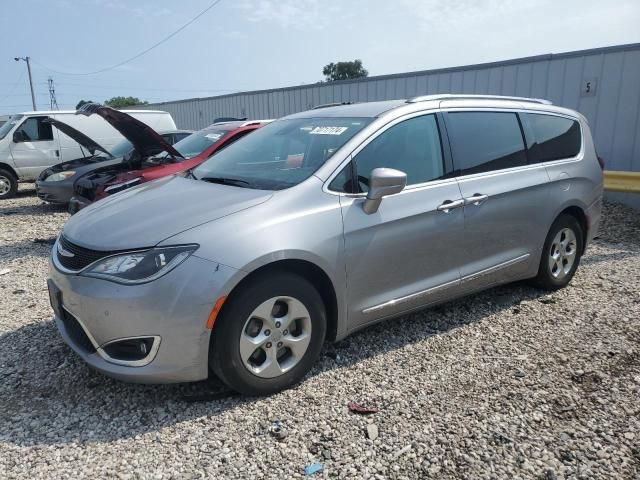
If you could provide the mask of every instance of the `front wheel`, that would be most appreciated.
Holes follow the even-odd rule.
[[[11,172],[4,169],[0,169],[0,199],[5,199],[12,198],[16,194],[18,187],[18,182],[15,176]]]
[[[564,287],[571,281],[578,267],[583,249],[584,235],[580,224],[573,216],[562,214],[555,221],[548,234],[544,245],[538,273],[534,280],[535,285],[546,290],[556,290]]]
[[[210,344],[209,365],[216,375],[232,389],[247,395],[266,395],[286,388],[298,382],[310,370],[320,353],[326,334],[326,310],[320,295],[311,283],[299,275],[288,273],[274,273],[269,275],[263,275],[251,280],[232,295],[215,324]]]

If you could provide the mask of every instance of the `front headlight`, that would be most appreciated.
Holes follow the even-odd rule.
[[[77,172],[74,171],[65,171],[61,172],[55,173],[46,178],[45,181],[49,181],[51,182],[64,180],[72,176]]]
[[[156,279],[168,273],[188,258],[199,246],[193,244],[180,246],[160,247],[146,250],[113,255],[100,260],[81,273],[80,275],[101,278],[119,283],[130,284],[145,283]]]

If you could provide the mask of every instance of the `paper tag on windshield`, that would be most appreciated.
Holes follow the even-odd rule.
[[[222,137],[222,134],[220,133],[210,133],[205,135],[206,137],[214,141],[216,141]]]
[[[340,135],[346,131],[349,127],[336,127],[324,126],[322,127],[318,126],[309,132],[309,134],[324,135]]]

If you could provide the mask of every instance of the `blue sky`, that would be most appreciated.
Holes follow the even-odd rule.
[[[636,0],[320,0],[225,0],[175,37],[139,59],[98,75],[70,75],[52,72],[77,73],[92,71],[117,63],[140,52],[178,28],[210,4],[209,0],[23,0],[5,5],[0,16],[0,114],[31,110],[25,63],[12,60],[16,56],[30,56],[33,60],[34,84],[38,108],[48,108],[47,77],[53,76],[60,108],[73,108],[80,98],[102,101],[116,95],[133,95],[152,102],[309,83],[322,80],[322,67],[329,62],[361,58],[371,75],[385,74],[469,64],[627,43],[640,42],[640,1]]]

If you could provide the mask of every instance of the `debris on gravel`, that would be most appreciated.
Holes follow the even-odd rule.
[[[571,285],[550,295],[521,283],[501,287],[376,325],[326,349],[318,364],[299,386],[268,397],[252,398],[228,394],[207,382],[190,385],[134,385],[112,380],[88,368],[61,340],[52,322],[46,287],[47,263],[51,243],[68,217],[64,209],[41,204],[30,186],[21,186],[18,198],[0,202],[0,372],[0,478],[167,478],[305,478],[305,466],[323,465],[313,478],[402,479],[427,478],[524,478],[549,479],[640,478],[640,213],[616,204],[606,204],[599,238],[590,246]],[[346,405],[353,399],[380,410],[373,415],[353,415]],[[281,439],[269,432],[277,418],[286,435]]]

